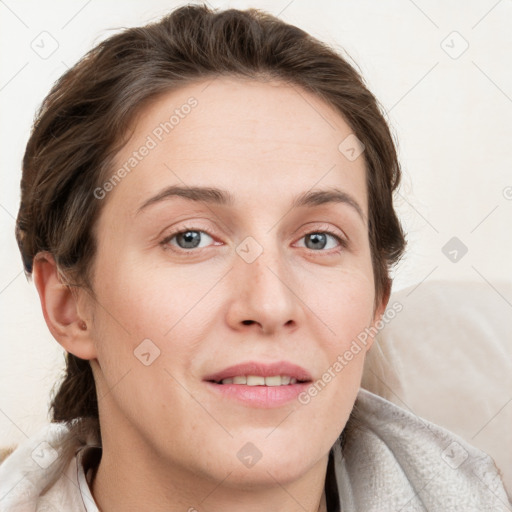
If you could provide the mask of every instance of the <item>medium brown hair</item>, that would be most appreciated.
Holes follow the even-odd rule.
[[[401,173],[393,139],[376,100],[354,68],[337,52],[300,29],[257,9],[215,11],[203,6],[189,5],[177,9],[159,21],[145,26],[127,29],[98,44],[56,82],[38,112],[24,156],[20,206],[16,227],[16,234],[26,273],[31,274],[34,257],[42,250],[52,254],[60,271],[72,285],[82,286],[92,294],[91,273],[96,247],[93,230],[104,202],[93,197],[93,191],[111,176],[113,158],[126,141],[130,122],[146,103],[160,94],[206,78],[224,75],[260,80],[272,79],[291,84],[316,95],[342,115],[364,147],[369,210],[368,231],[375,282],[376,304],[390,289],[389,271],[402,255],[405,245],[404,235],[393,207],[393,193],[399,184]],[[90,363],[67,353],[65,376],[51,403],[52,421],[70,421],[79,417],[98,417],[96,390]]]

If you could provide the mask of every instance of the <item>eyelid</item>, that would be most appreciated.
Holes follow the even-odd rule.
[[[330,224],[319,222],[311,222],[306,225],[301,227],[298,231],[302,232],[304,230],[301,238],[308,234],[317,233],[326,233],[331,235],[340,240],[340,242],[347,244],[349,243],[349,239],[344,232],[340,229],[333,228]],[[314,226],[309,226],[312,224]]]

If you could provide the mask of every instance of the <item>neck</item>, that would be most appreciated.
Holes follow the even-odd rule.
[[[265,485],[253,486],[239,483],[228,475],[221,481],[215,481],[210,478],[204,478],[184,467],[175,467],[162,461],[160,456],[151,457],[151,449],[146,448],[141,452],[132,445],[129,450],[117,450],[118,446],[107,438],[103,440],[103,454],[91,486],[91,492],[101,512],[110,512],[118,510],[151,510],[155,512],[198,512],[202,510],[221,510],[225,512],[258,512],[262,510],[275,510],[281,512],[327,512],[324,489],[328,455],[321,458],[309,471],[296,481],[283,485],[272,479]]]

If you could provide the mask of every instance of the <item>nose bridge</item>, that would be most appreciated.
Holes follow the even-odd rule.
[[[269,332],[297,321],[299,309],[298,298],[293,292],[293,276],[287,264],[286,256],[275,236],[275,232],[271,232],[259,237],[262,243],[250,236],[243,240],[236,249],[237,256],[235,260],[233,277],[235,281],[235,312],[236,322],[243,322],[247,324],[254,322],[258,323],[264,331]]]

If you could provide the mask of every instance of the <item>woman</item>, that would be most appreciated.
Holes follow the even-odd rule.
[[[23,161],[22,198],[17,224],[17,237],[27,274],[33,274],[48,328],[67,353],[67,374],[52,402],[53,423],[20,447],[0,466],[2,510],[112,511],[117,510],[280,510],[285,511],[506,510],[507,498],[493,461],[455,436],[359,388],[365,355],[384,316],[391,288],[389,269],[403,253],[405,241],[391,198],[401,178],[393,140],[375,99],[352,67],[336,53],[302,31],[258,10],[213,12],[205,7],[185,6],[154,24],[125,31],[101,43],[60,79],[42,104]]]

